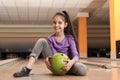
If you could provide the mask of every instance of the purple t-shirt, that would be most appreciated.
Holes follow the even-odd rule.
[[[69,56],[70,59],[75,59],[73,60],[78,61],[79,59],[78,51],[77,51],[75,42],[73,37],[71,36],[73,35],[66,35],[64,39],[60,42],[57,42],[54,35],[50,35],[52,36],[48,37],[48,42],[53,53],[54,54],[58,53],[59,52],[63,53]]]

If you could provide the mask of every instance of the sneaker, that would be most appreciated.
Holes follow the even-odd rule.
[[[30,71],[32,70],[26,67],[23,67],[22,70],[13,74],[14,77],[20,77],[29,76]]]

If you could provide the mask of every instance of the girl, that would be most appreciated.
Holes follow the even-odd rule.
[[[34,64],[41,52],[42,51],[44,51],[46,59],[45,58],[45,63],[48,69],[52,68],[51,67],[51,63],[50,65],[49,59],[51,58],[53,54],[55,54],[59,52],[63,53],[69,56],[70,60],[64,60],[69,63],[68,64],[62,67],[64,68],[61,69],[68,71],[68,75],[70,72],[70,74],[79,75],[86,75],[87,71],[87,67],[83,64],[78,62],[79,60],[79,55],[77,50],[76,45],[75,43],[77,42],[76,39],[75,35],[73,31],[73,26],[72,28],[71,22],[69,16],[66,11],[61,11],[63,12],[59,12],[54,15],[52,20],[52,24],[53,28],[55,31],[55,33],[51,35],[51,36],[46,39],[40,38],[36,43],[30,55],[29,61],[27,65],[25,66],[27,67],[22,68],[22,70],[13,74],[14,77],[19,77],[28,76],[30,72],[32,69],[32,65]]]

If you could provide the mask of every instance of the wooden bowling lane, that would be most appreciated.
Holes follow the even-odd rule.
[[[17,78],[13,77],[13,73],[20,70],[21,68],[27,64],[28,60],[22,60],[15,63],[17,64],[14,64],[8,67],[8,69],[2,68],[0,70],[0,76],[1,74],[0,80],[63,80],[61,79],[66,80],[73,80],[72,77],[72,76],[66,76],[68,75],[62,76],[56,76],[54,75],[49,71],[44,63],[44,62],[43,58],[42,60],[38,60],[33,67],[33,69],[29,77],[25,77]],[[76,80],[79,80],[79,76],[73,76]]]
[[[14,64],[13,65],[9,65],[6,70],[6,68],[0,68],[0,80],[119,80],[120,78],[120,70],[116,68],[110,69],[94,68],[89,68],[89,70],[86,76],[76,76],[72,75],[56,76],[54,75],[49,71],[44,63],[44,60],[42,59],[38,59],[40,60],[37,60],[33,67],[33,69],[30,75],[31,76],[18,78],[13,77],[13,73],[20,70],[21,68],[27,64],[28,60],[20,60]]]

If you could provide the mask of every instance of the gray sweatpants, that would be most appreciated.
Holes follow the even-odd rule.
[[[52,55],[52,52],[49,45],[47,40],[43,38],[40,38],[36,43],[30,55],[31,56],[35,57],[36,61],[42,51],[44,51],[44,54],[42,54],[46,57]],[[71,74],[78,75],[82,75],[80,76],[86,75],[87,71],[88,71],[87,67],[83,64],[79,62],[76,62],[68,72],[69,75],[69,73]]]

